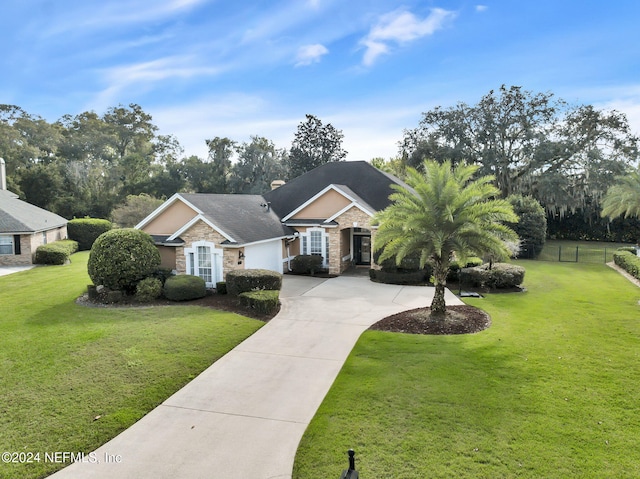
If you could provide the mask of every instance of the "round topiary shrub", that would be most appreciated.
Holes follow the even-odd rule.
[[[313,275],[317,272],[322,270],[322,257],[318,255],[297,255],[291,262],[291,268],[293,273],[298,274],[309,274]]]
[[[78,218],[70,220],[67,224],[67,233],[69,238],[78,242],[79,250],[82,251],[90,250],[96,239],[102,234],[112,229],[114,225],[109,221],[104,219],[90,218]]]
[[[136,286],[136,291],[135,296],[136,300],[143,303],[147,303],[152,301],[160,297],[162,293],[163,285],[161,280],[154,277],[149,277],[140,281]]]
[[[229,271],[226,276],[227,290],[229,294],[236,296],[244,292],[260,290],[280,290],[282,285],[282,275],[274,271],[262,269],[249,269],[245,270]]]
[[[136,284],[141,280],[151,275],[159,267],[161,260],[159,252],[150,235],[142,231],[130,228],[111,230],[102,234],[95,242],[91,250],[88,262],[88,273],[95,285],[103,285],[112,290],[123,290],[129,292],[134,292]]]
[[[184,301],[196,299],[204,297],[206,294],[206,284],[204,280],[198,276],[188,275],[177,275],[167,279],[164,284],[163,293],[166,298],[172,301]]]

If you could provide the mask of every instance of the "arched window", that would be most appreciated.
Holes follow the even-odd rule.
[[[223,249],[216,249],[216,244],[204,241],[200,241],[192,244],[190,248],[185,248],[186,264],[186,273],[192,275],[201,277],[205,282],[208,287],[214,287],[216,282],[222,281],[223,277],[222,263]]]

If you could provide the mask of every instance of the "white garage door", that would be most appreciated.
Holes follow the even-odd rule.
[[[265,269],[283,273],[282,248],[282,239],[269,242],[261,243],[245,247],[245,267],[248,269]]]

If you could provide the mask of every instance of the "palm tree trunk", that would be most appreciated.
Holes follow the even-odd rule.
[[[446,281],[448,270],[441,265],[435,265],[433,274],[434,274],[435,291],[431,306],[431,317],[443,319],[446,315],[445,292]]]

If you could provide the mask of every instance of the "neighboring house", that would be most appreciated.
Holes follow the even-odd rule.
[[[395,177],[381,171],[362,161],[327,163],[284,184],[274,181],[275,189],[263,195],[175,194],[135,227],[152,235],[160,251],[163,266],[173,269],[179,274],[193,274],[203,277],[210,287],[223,279],[228,271],[238,269],[261,268],[284,272],[288,271],[290,262],[298,254],[322,255],[324,267],[332,274],[340,274],[352,265],[372,265],[372,238],[376,230],[371,224],[373,214],[389,205],[392,184],[408,187]]]
[[[7,190],[4,163],[0,157],[0,266],[32,264],[35,256],[35,252],[38,246],[67,238],[67,219],[19,199],[18,195]]]

